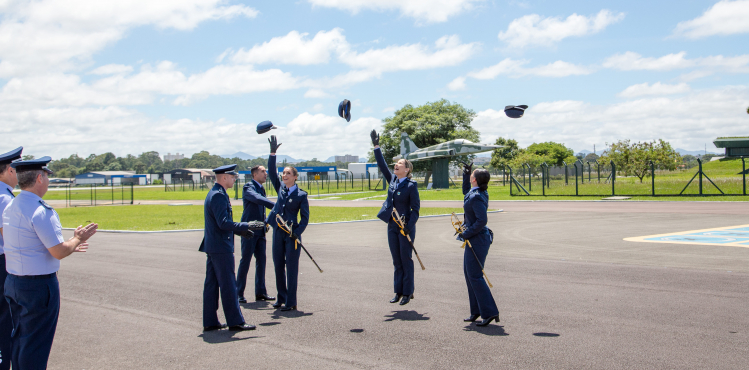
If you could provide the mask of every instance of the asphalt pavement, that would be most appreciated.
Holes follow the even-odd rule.
[[[300,261],[299,312],[279,312],[263,301],[241,305],[245,319],[259,328],[252,332],[233,333],[226,330],[203,333],[201,319],[205,255],[197,251],[203,233],[135,234],[98,233],[90,241],[90,251],[63,259],[59,276],[62,300],[60,317],[49,365],[50,369],[135,369],[333,368],[602,369],[746,369],[749,362],[749,248],[626,242],[622,238],[716,227],[749,224],[749,207],[738,203],[572,202],[492,202],[492,207],[506,210],[488,216],[496,237],[485,266],[500,310],[501,323],[482,328],[461,321],[469,314],[467,292],[462,270],[463,255],[447,217],[424,218],[417,223],[416,246],[427,270],[416,269],[415,299],[405,307],[387,303],[392,295],[392,264],[385,237],[385,225],[381,221],[311,225],[304,234],[304,243],[325,272],[321,274],[303,253]],[[276,295],[272,260],[268,259],[267,292]],[[235,263],[239,263],[239,239]]]

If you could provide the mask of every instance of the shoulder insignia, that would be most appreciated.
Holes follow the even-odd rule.
[[[39,200],[39,203],[44,207],[50,210],[53,210],[53,208],[44,201],[43,200]]]

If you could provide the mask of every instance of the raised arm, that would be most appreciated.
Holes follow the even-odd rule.
[[[470,191],[471,187],[470,179],[472,166],[474,164],[467,164],[463,163],[464,165],[463,178],[462,189],[463,195],[465,195]]]
[[[393,177],[392,173],[389,169],[388,165],[384,158],[379,145],[379,136],[374,129],[370,134],[372,142],[374,146],[374,154],[380,171],[387,182],[390,183]]]
[[[277,144],[277,140],[275,135],[271,135],[271,137],[269,140],[271,150],[268,162],[268,166],[269,176],[272,184],[277,194],[279,193],[281,187],[281,183],[279,178],[277,169],[276,164],[276,152],[278,148],[281,144]]]

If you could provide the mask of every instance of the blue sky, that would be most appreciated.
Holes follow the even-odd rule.
[[[346,154],[365,155],[369,148],[368,132],[403,104],[418,105],[445,97],[478,113],[473,125],[481,132],[483,143],[501,136],[517,139],[522,146],[545,141],[562,142],[576,150],[602,149],[606,144],[623,138],[638,141],[662,138],[678,148],[700,150],[717,136],[748,135],[749,114],[749,1],[564,1],[400,0],[302,0],[295,2],[262,1],[176,0],[112,2],[75,0],[0,1],[0,116],[1,152],[23,144],[26,153],[59,157],[77,153],[82,156],[109,151],[122,155],[147,151],[193,153],[204,149],[220,155],[242,151],[255,155],[267,154],[267,136],[254,133],[257,122],[273,120],[285,154],[306,159]],[[530,106],[524,118],[514,121],[502,115],[503,106],[522,103]],[[354,101],[350,124],[336,116],[336,108],[343,97]]]

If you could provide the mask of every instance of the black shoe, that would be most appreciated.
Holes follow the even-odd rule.
[[[285,306],[280,309],[282,311],[288,311],[297,310],[297,306]]]
[[[217,325],[204,327],[203,331],[205,332],[209,331],[213,331],[222,329],[227,327],[227,325],[225,324],[221,324]]]
[[[238,331],[255,330],[257,326],[244,323],[240,325],[230,326],[229,329],[231,331]]]
[[[401,299],[402,295],[400,294],[396,294],[394,298],[389,301],[391,303],[396,303]]]
[[[238,302],[241,303],[247,303],[247,301],[245,297],[241,296],[238,297]]]
[[[486,326],[494,320],[496,320],[496,322],[500,322],[499,317],[500,316],[496,315],[483,320],[479,323],[475,324],[478,326]]]
[[[462,321],[467,322],[473,322],[477,320],[480,316],[481,315],[476,314],[472,314],[467,318]]]
[[[413,300],[414,296],[412,293],[410,296],[403,296],[403,297],[400,302],[400,305],[405,305],[409,303],[412,298]]]
[[[276,309],[282,308],[280,307],[284,304],[281,302],[277,302],[271,306]]]
[[[256,301],[272,301],[276,300],[276,298],[271,296],[266,295],[268,294],[263,294],[261,295],[256,295]]]

